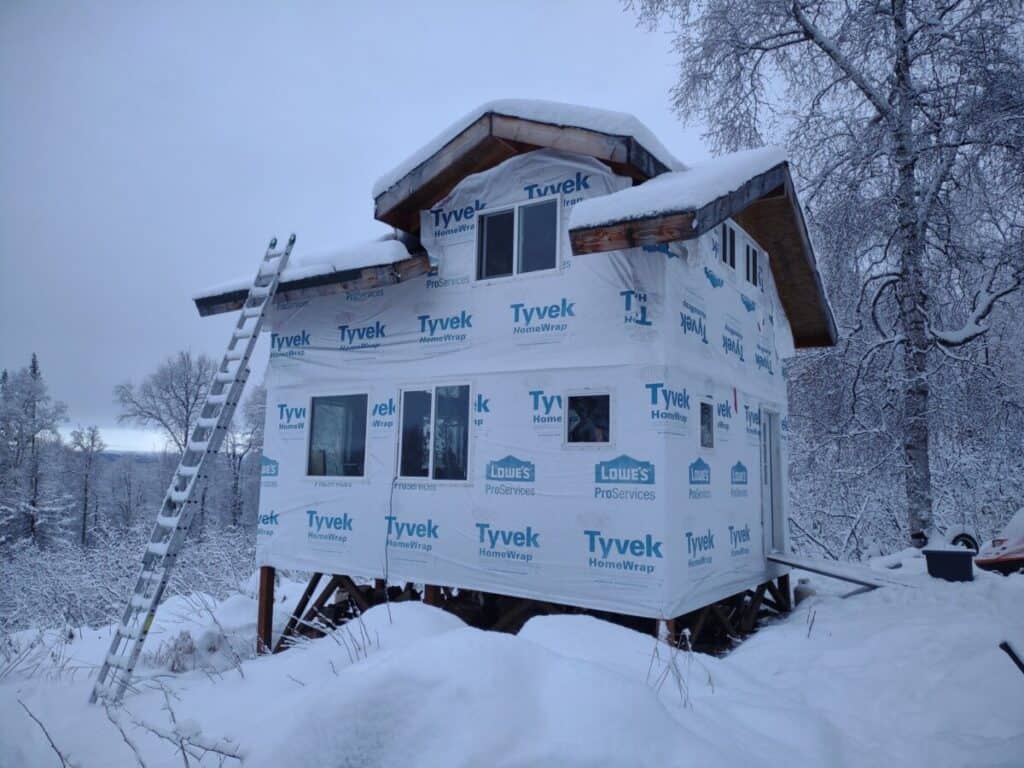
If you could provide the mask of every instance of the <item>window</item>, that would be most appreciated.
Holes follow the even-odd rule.
[[[721,227],[721,238],[722,242],[721,249],[721,261],[735,270],[736,264],[736,230],[727,224],[723,223]]]
[[[571,444],[580,443],[610,443],[610,394],[598,395],[570,395],[567,399],[568,406],[566,423],[567,427],[566,442]]]
[[[482,216],[479,223],[480,231],[478,250],[478,279],[506,276],[513,274],[515,240],[514,235],[514,226],[515,210],[510,210]]]
[[[749,245],[746,245],[746,280],[755,286],[759,285],[759,276],[758,251]]]
[[[420,390],[407,390],[402,393],[402,403],[399,472],[402,477],[427,477],[437,480],[466,480],[468,476],[469,411],[470,395],[468,384]]]
[[[714,418],[713,407],[710,402],[700,402],[700,433],[701,447],[710,449],[714,447]]]
[[[364,394],[312,398],[311,411],[311,423],[307,474],[311,476],[353,476],[360,477],[364,475],[368,395]]]
[[[539,202],[523,204],[513,208],[480,215],[478,227],[477,279],[486,279],[553,269],[557,266],[558,237],[559,233],[558,220],[559,198]]]

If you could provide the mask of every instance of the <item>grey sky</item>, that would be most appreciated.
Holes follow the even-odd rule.
[[[113,448],[154,448],[160,441],[138,430],[118,428],[110,391],[120,380],[138,380],[181,347],[219,357],[234,317],[199,318],[189,298],[199,289],[252,272],[269,236],[298,233],[296,255],[320,252],[374,237],[387,229],[372,218],[371,187],[375,179],[472,107],[497,97],[543,98],[621,110],[636,114],[684,161],[707,157],[697,130],[684,130],[668,108],[668,93],[677,72],[666,34],[642,31],[616,0],[485,3],[291,4],[280,7],[250,3],[4,3],[0,9],[0,361],[0,367],[20,368],[36,350],[54,396],[69,403],[70,425],[97,423]],[[255,369],[265,365],[265,340]]]

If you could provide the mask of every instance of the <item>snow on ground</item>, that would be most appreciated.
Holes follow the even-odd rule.
[[[997,646],[1004,639],[1024,650],[1024,575],[1005,577],[979,572],[973,584],[951,584],[927,578],[917,553],[876,564],[899,564],[909,588],[889,587],[843,600],[846,585],[813,576],[809,585],[819,589],[787,618],[770,623],[724,658],[676,651],[644,635],[582,615],[532,619],[517,636],[474,630],[440,610],[410,602],[377,607],[334,634],[275,656],[251,657],[255,611],[251,592],[202,608],[198,598],[174,598],[161,607],[152,650],[139,687],[113,715],[150,768],[183,765],[178,748],[154,733],[243,754],[246,766],[591,766],[595,765],[720,766],[1024,766],[1024,677]],[[44,723],[57,746],[79,766],[136,766],[131,748],[101,708],[85,705],[91,685],[86,673],[46,659],[34,675],[10,671],[0,682],[0,766],[57,766],[60,762],[19,701]],[[65,658],[82,667],[95,663],[106,649],[106,631],[88,631],[65,648]],[[303,586],[292,582],[278,587],[281,622]],[[165,650],[186,629],[197,653],[176,657]],[[220,757],[212,753],[192,765],[219,765]],[[185,662],[183,673],[167,672],[172,659]],[[193,662],[216,670],[191,670]]]

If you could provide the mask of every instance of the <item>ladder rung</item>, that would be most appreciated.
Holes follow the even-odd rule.
[[[190,494],[190,487],[183,490],[170,490],[168,493],[168,498],[175,503],[180,504],[187,502]]]
[[[118,633],[123,637],[127,639],[138,639],[143,635],[143,630],[141,626],[134,629],[129,629],[126,625],[122,624],[118,628]]]
[[[187,466],[182,464],[178,466],[177,473],[179,476],[188,478],[192,477],[196,475],[199,468],[198,465],[192,466]]]
[[[168,529],[172,529],[177,527],[181,515],[171,517],[169,516],[158,515],[156,522],[158,526]]]
[[[250,296],[258,298],[264,298],[270,295],[271,285],[259,286],[254,284],[250,289]]]
[[[167,554],[169,547],[169,542],[151,542],[147,547],[147,552],[154,555],[163,556]]]
[[[209,445],[209,440],[193,440],[188,443],[188,449],[195,452],[205,452]]]
[[[198,419],[197,418],[196,426],[206,429],[211,429],[216,427],[219,417],[203,417]]]
[[[217,394],[209,394],[206,399],[207,404],[217,405],[221,405],[226,402],[228,397],[228,392]]]
[[[246,318],[256,317],[262,314],[264,310],[264,304],[260,304],[252,307],[244,307],[242,311],[242,316]]]
[[[108,654],[107,659],[106,657],[107,664],[116,668],[127,670],[130,662],[130,656],[119,655],[115,654]]]
[[[131,606],[140,610],[147,609],[151,606],[152,599],[141,595],[134,595],[129,602]]]
[[[218,372],[215,376],[215,382],[222,383],[229,383],[234,381],[237,375],[237,369],[236,371]]]
[[[228,350],[225,354],[224,359],[228,361],[238,361],[243,359],[244,355],[244,350],[240,348],[241,349],[234,349]]]

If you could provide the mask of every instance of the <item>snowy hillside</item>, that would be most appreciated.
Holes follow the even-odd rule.
[[[924,577],[922,560],[907,553],[901,573],[913,584],[840,599],[836,582],[814,579],[818,591],[784,620],[765,627],[724,659],[675,651],[647,636],[581,615],[532,619],[517,636],[473,630],[448,613],[413,602],[381,606],[331,636],[272,657],[251,657],[255,605],[250,593],[217,603],[199,597],[171,599],[161,607],[138,691],[111,713],[87,704],[90,669],[106,649],[109,630],[87,631],[53,655],[32,651],[0,680],[0,764],[11,767],[60,765],[59,758],[25,707],[39,720],[70,764],[81,766],[182,766],[182,745],[194,765],[239,765],[235,753],[251,766],[659,765],[743,766],[1021,766],[1024,753],[1024,678],[997,646],[1002,639],[1024,647],[1024,578],[978,573],[975,583],[951,584]],[[290,582],[279,589],[281,618],[302,587]]]

